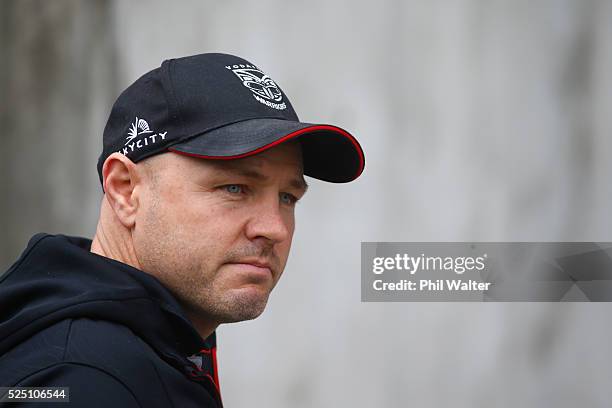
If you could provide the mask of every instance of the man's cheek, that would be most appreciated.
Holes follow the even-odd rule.
[[[292,237],[290,237],[285,244],[284,244],[282,248],[282,252],[279,256],[283,265],[284,266],[289,256],[292,244]]]

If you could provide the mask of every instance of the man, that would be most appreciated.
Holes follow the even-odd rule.
[[[225,54],[203,54],[166,61],[128,87],[115,102],[105,129],[98,171],[104,192],[97,231],[92,241],[83,238],[39,234],[33,237],[21,257],[0,280],[0,387],[68,387],[71,406],[171,407],[222,406],[217,373],[215,330],[219,324],[255,318],[260,315],[286,264],[294,229],[294,205],[308,189],[303,174],[331,182],[348,182],[358,177],[364,169],[364,154],[352,135],[335,126],[300,123],[286,96],[272,79],[245,59]]]

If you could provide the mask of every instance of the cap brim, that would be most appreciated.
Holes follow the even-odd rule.
[[[329,125],[321,125],[267,118],[258,118],[239,122],[214,129],[169,147],[168,150],[184,155],[208,159],[234,159],[251,156],[264,151],[288,140],[298,139],[302,146],[304,165],[304,174],[317,179],[337,183],[349,182],[357,178],[363,171],[365,163],[363,151],[355,138],[343,129]]]

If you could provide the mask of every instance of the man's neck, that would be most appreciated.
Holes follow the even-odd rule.
[[[200,317],[194,311],[186,310],[185,312],[188,318],[196,330],[200,335],[204,339],[211,335],[217,328],[219,324],[212,323],[208,320]]]
[[[108,236],[104,234],[104,229],[99,226],[92,241],[91,252],[129,265],[142,271],[139,263],[133,251],[123,250],[121,246],[116,245],[113,240],[108,239]],[[185,314],[201,337],[205,339],[217,329],[218,325],[211,323],[205,319],[199,317],[197,313],[186,309]],[[180,299],[176,300],[180,303]]]
[[[124,263],[144,272],[149,273],[143,270],[133,246],[131,232],[122,226],[115,217],[106,199],[102,200],[100,219],[97,226],[96,233],[92,241],[90,252]],[[205,339],[216,330],[218,324],[214,323],[202,316],[197,311],[191,310],[184,305],[186,316],[203,339]],[[181,299],[176,300],[182,304]]]
[[[114,214],[109,207],[107,202],[103,199],[100,218],[97,226],[96,233],[92,241],[91,252],[123,263],[129,265],[146,273],[149,273],[143,270],[141,265],[135,252],[130,231],[126,230],[117,222],[108,222],[108,220],[113,220]],[[203,318],[198,312],[186,309],[185,313],[200,336],[205,340],[219,325],[212,323],[207,319]],[[182,304],[181,299],[176,299]]]

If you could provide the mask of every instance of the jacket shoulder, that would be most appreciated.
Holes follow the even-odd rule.
[[[115,381],[137,394],[147,393],[147,398],[153,398],[158,401],[169,401],[156,365],[165,364],[148,345],[125,326],[108,321],[85,318],[63,320],[39,332],[0,357],[0,385],[12,386],[34,376],[38,384],[44,384],[40,379],[48,380],[56,376],[64,380],[64,384],[74,384],[78,387],[82,387],[83,383],[78,381],[80,372],[92,381],[99,380],[109,385]],[[37,373],[45,373],[42,378]]]
[[[45,368],[35,372],[20,381],[14,386],[25,387],[67,387],[65,397],[72,407],[101,407],[117,406],[129,408],[143,407],[132,390],[117,377],[102,369],[84,364],[62,362]],[[38,403],[29,403],[28,406],[38,406]],[[48,406],[41,402],[41,407]]]

